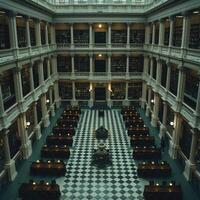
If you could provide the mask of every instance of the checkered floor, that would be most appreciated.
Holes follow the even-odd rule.
[[[87,199],[98,200],[120,200],[122,199],[131,200],[129,199],[140,200],[144,199],[142,193],[145,182],[137,177],[136,169],[136,165],[132,157],[132,150],[130,147],[129,140],[124,127],[122,118],[118,110],[104,110],[105,115],[104,118],[98,118],[98,110],[85,110],[81,117],[77,132],[74,138],[74,142],[70,158],[67,164],[67,173],[64,178],[57,179],[57,183],[60,185],[62,193],[62,199],[64,200],[68,199],[72,200],[89,200]],[[108,129],[110,134],[109,138],[107,141],[107,148],[110,150],[112,158],[112,165],[109,165],[104,168],[100,168],[91,164],[92,158],[91,160],[93,149],[97,148],[97,142],[94,136],[94,131],[101,125]]]

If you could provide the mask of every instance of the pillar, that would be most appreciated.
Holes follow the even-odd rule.
[[[147,103],[145,115],[148,117],[149,117],[150,111],[151,98],[151,94],[152,90],[151,88],[148,88],[148,102]]]
[[[41,102],[42,116],[43,121],[44,125],[44,127],[48,127],[50,125],[49,116],[47,109],[46,102],[46,94],[42,94],[41,97]]]
[[[163,46],[164,42],[164,30],[165,32],[164,25],[164,20],[162,19],[158,22],[160,23],[159,26],[159,46]]]
[[[93,54],[89,54],[90,62],[90,70],[89,75],[92,76],[93,74]]]
[[[41,137],[41,128],[39,124],[38,124],[37,109],[37,102],[34,102],[33,106],[34,118],[34,131],[36,135],[36,139],[39,140]]]
[[[93,106],[93,102],[94,104],[93,99],[93,86],[91,82],[90,84],[90,91],[89,89],[90,95],[90,99],[88,103],[89,108],[92,108]]]
[[[112,107],[111,94],[112,90],[111,89],[111,83],[108,83],[107,96],[107,105],[110,109]]]
[[[74,35],[73,31],[74,33],[73,28],[73,24],[70,24],[70,28],[71,42],[71,48],[75,47],[74,46]]]
[[[149,23],[146,23],[145,26],[145,44],[149,44],[150,42],[150,27]]]
[[[177,159],[177,155],[179,148],[179,141],[181,133],[182,123],[182,119],[179,113],[176,112],[174,116],[174,129],[172,135],[172,140],[170,141],[169,154],[172,159]]]
[[[51,116],[53,116],[51,117],[55,116],[55,109],[53,99],[53,88],[51,87],[50,86],[49,91],[50,105]]]
[[[53,88],[54,94],[54,98],[55,100],[54,101],[56,105],[56,109],[60,108],[61,100],[60,99],[59,92],[58,81],[55,81],[53,86],[54,90]]]
[[[34,90],[34,83],[33,70],[33,65],[35,65],[31,62],[29,65],[29,69],[30,79],[30,89],[32,93]]]
[[[4,105],[3,100],[2,89],[1,85],[2,81],[0,78],[0,118],[3,117],[4,113]]]
[[[127,48],[130,48],[130,23],[127,23]]]
[[[111,35],[112,23],[108,23],[108,47],[111,48]]]
[[[148,75],[149,63],[149,57],[146,55],[144,55],[144,60],[143,71],[143,75],[146,77]]]
[[[195,114],[198,118],[200,115],[200,74],[198,74],[199,78],[198,92],[197,99],[196,107],[195,112]]]
[[[128,81],[126,81],[126,83],[125,88],[126,86],[125,91],[125,100],[121,103],[123,103],[123,106],[129,106],[128,93]]]
[[[168,61],[167,66],[167,72],[166,85],[166,89],[169,93],[170,88],[170,84],[171,74],[171,65]]]
[[[167,102],[163,101],[163,110],[162,123],[160,127],[160,131],[159,136],[161,138],[165,135],[166,131],[167,117]]]
[[[18,130],[20,135],[21,141],[21,147],[22,155],[23,159],[28,159],[32,153],[32,147],[31,140],[29,140],[27,131],[26,118],[26,113],[22,113],[18,116],[17,120],[18,126]]]
[[[74,54],[72,52],[71,56],[71,60],[72,72],[71,71],[73,77],[75,75],[75,71],[74,58]]]
[[[89,43],[90,49],[93,45],[93,30],[92,23],[89,23]]]
[[[49,78],[51,74],[51,68],[50,70],[51,66],[50,61],[51,57],[48,57],[47,62],[47,77]]]
[[[130,59],[129,54],[127,54],[126,57],[126,75],[128,78],[129,74],[129,57]]]
[[[75,87],[75,83],[73,80],[72,85],[72,98],[71,105],[73,106],[77,106],[78,105],[78,101],[76,99],[76,92]]]
[[[35,28],[36,42],[36,46],[41,46],[41,31],[40,20],[36,20],[35,23]]]
[[[182,37],[181,48],[185,49],[188,48],[189,44],[190,27],[191,23],[191,18],[188,13],[184,13],[183,22]]]
[[[14,73],[14,85],[15,89],[16,101],[19,103],[23,101],[24,100],[23,95],[22,85],[21,74],[21,69],[22,68],[19,67],[15,68]]]
[[[174,16],[170,16],[172,17],[169,17],[170,23],[170,27],[169,40],[169,47],[172,47],[173,45],[173,39],[174,25]]]
[[[27,47],[29,47],[30,49],[31,46],[30,33],[29,21],[29,17],[27,16],[25,19],[26,29],[26,33]]]
[[[162,70],[162,64],[160,59],[157,59],[157,65],[156,78],[156,84],[158,88],[161,82]]]
[[[49,45],[48,32],[48,22],[46,22],[45,25],[45,41],[46,45]]]
[[[11,158],[10,153],[10,149],[8,137],[9,131],[7,130],[6,129],[3,133],[3,143],[5,159],[5,170],[7,171],[8,179],[9,181],[13,181],[17,175],[17,173],[15,165],[15,161],[12,159]]]
[[[192,133],[192,140],[190,149],[190,153],[189,160],[186,160],[185,164],[186,164],[185,166],[184,173],[183,173],[186,179],[189,181],[192,179],[192,173],[195,171],[196,167],[195,158],[197,149],[198,141],[198,134],[197,130],[194,130],[193,128]]]
[[[51,24],[50,29],[51,45],[52,44],[56,44],[56,39],[55,28],[55,24]]]
[[[110,78],[111,74],[111,54],[108,54],[108,75]]]
[[[155,45],[155,33],[156,29],[155,31],[156,27],[156,26],[155,22],[151,23],[153,24],[152,37],[152,45]]]
[[[39,84],[42,85],[44,84],[44,77],[43,64],[43,59],[40,59],[38,63],[38,70],[39,80]]]
[[[16,17],[16,13],[12,12],[9,12],[8,15],[8,21],[9,31],[10,41],[11,49],[18,49],[18,41],[17,32]]]
[[[146,102],[147,90],[147,85],[145,81],[143,81],[142,88],[142,93],[141,106],[144,110]]]
[[[158,118],[159,108],[159,97],[158,93],[154,93],[154,102],[153,111],[152,115],[151,124],[153,127],[157,127]]]

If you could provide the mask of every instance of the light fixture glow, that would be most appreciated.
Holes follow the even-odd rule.
[[[151,103],[154,103],[154,99],[153,100],[152,98]]]
[[[181,15],[179,15],[175,17],[179,18],[183,18],[183,16]]]
[[[199,11],[195,10],[197,11],[193,11],[193,14],[199,14]]]
[[[48,99],[47,98],[46,103],[49,103],[51,101]]]
[[[172,122],[171,120],[170,125],[173,126],[174,124],[173,120]]]
[[[27,127],[30,126],[31,123],[29,121],[27,122],[26,123]]]
[[[98,27],[101,28],[102,28],[102,24],[99,24]]]

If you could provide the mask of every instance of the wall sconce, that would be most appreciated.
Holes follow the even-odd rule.
[[[102,28],[102,24],[99,24],[98,27],[101,28]]]
[[[93,92],[92,91],[93,87],[92,89],[92,84],[90,84],[89,88],[89,92]]]
[[[192,12],[194,13],[192,14],[199,14],[199,11],[197,10]]]
[[[108,91],[112,92],[111,85],[110,83],[108,86]]]
[[[28,129],[31,124],[28,120],[26,123],[26,129]]]
[[[51,101],[48,99],[47,98],[46,103],[49,103]]]
[[[153,100],[152,98],[151,103],[154,103],[154,99]]]
[[[98,54],[98,57],[102,57],[102,54]]]

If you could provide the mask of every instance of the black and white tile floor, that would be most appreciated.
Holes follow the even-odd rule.
[[[104,118],[98,118],[98,110],[85,110],[82,114],[77,132],[75,136],[70,158],[67,164],[67,172],[64,178],[57,179],[57,182],[60,186],[63,200],[69,199],[70,200],[86,200],[90,199],[95,200],[128,200],[132,199],[137,200],[142,200],[143,196],[142,194],[145,181],[137,177],[136,169],[136,165],[132,157],[132,150],[130,146],[128,137],[126,133],[122,118],[118,110],[104,110],[105,114]],[[109,130],[110,135],[107,141],[107,148],[110,150],[112,158],[112,165],[109,165],[105,168],[99,168],[91,164],[91,160],[93,149],[97,147],[97,142],[94,136],[94,131],[101,125],[102,125]]]

